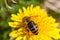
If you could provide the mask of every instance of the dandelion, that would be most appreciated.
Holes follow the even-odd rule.
[[[16,40],[52,40],[52,38],[57,39],[60,38],[59,32],[60,30],[57,28],[59,24],[56,21],[52,16],[48,16],[46,11],[43,9],[40,8],[40,6],[35,6],[34,8],[33,5],[29,6],[27,8],[24,7],[22,9],[19,9],[19,13],[16,14],[13,14],[11,15],[11,20],[13,20],[13,22],[8,22],[9,26],[11,26],[12,28],[15,28],[16,30],[13,31],[8,35]],[[27,16],[30,17],[30,20],[34,21],[37,24],[37,28],[38,28],[38,34],[36,35],[31,32],[31,31],[28,31],[26,27],[27,25],[24,25],[23,20],[22,19]],[[22,10],[23,9],[23,10]],[[17,28],[17,29],[16,28]]]

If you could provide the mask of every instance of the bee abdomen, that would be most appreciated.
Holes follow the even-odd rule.
[[[37,35],[38,33],[38,29],[36,25],[33,21],[32,21],[28,23],[28,27],[33,34]]]
[[[34,33],[36,36],[38,33],[38,29],[36,28],[37,29],[33,28],[29,30],[33,31],[31,32]]]

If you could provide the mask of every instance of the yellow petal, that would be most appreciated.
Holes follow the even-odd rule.
[[[33,40],[34,39],[30,37],[29,40]]]
[[[10,15],[12,16],[11,19],[11,20],[21,22],[23,21],[19,18],[20,17],[14,14]]]
[[[13,38],[14,38],[18,36],[16,33],[18,31],[13,31],[8,35]]]
[[[9,26],[13,27],[14,28],[18,28],[20,24],[21,23],[15,22],[8,22]]]
[[[30,11],[34,10],[33,9],[33,3],[30,7]]]
[[[23,38],[24,37],[20,36],[15,39],[16,40],[22,40]]]
[[[23,40],[27,40],[27,37],[25,36],[24,35]]]
[[[26,13],[26,9],[27,8],[23,7],[23,12]]]
[[[19,8],[19,13],[23,14],[21,13],[23,13],[21,8],[20,10]]]

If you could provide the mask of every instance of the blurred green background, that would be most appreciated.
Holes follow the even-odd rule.
[[[10,17],[12,13],[16,14],[18,11],[18,9],[23,7],[24,6],[29,6],[27,5],[34,4],[36,7],[36,5],[40,5],[42,9],[42,7],[43,3],[47,0],[13,0],[15,1],[11,0],[0,0],[0,40],[9,40],[9,34],[11,31],[11,27],[8,26],[8,21],[10,21]],[[55,19],[59,20],[60,18],[60,14],[55,12],[56,11],[48,10],[48,14],[53,16]]]

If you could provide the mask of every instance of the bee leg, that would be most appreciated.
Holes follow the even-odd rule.
[[[26,27],[26,28],[29,33],[28,27]]]
[[[30,37],[28,27],[25,27],[27,32],[27,40],[29,40]]]

